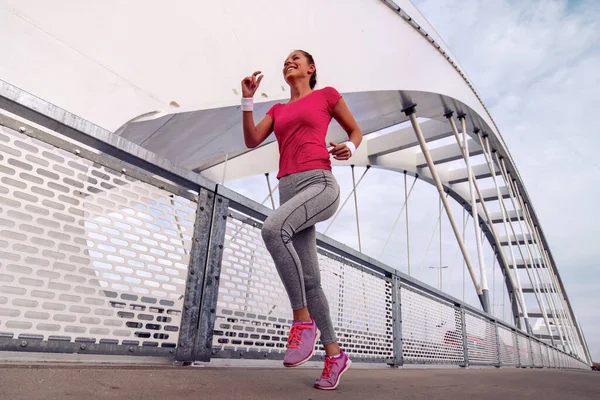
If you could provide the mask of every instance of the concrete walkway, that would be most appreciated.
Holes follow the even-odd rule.
[[[340,386],[334,393],[315,390],[312,385],[320,370],[302,367],[298,369],[198,367],[65,365],[0,365],[0,399],[22,400],[47,399],[117,399],[121,400],[154,399],[246,399],[250,400],[287,399],[357,399],[362,400],[381,399],[474,399],[507,400],[530,399],[557,400],[600,399],[600,372],[516,369],[369,369],[353,368],[346,373]]]

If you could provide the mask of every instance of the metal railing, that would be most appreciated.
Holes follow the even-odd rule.
[[[282,359],[286,348],[287,333],[292,322],[289,301],[260,234],[261,225],[270,210],[230,190],[145,153],[132,144],[75,129],[76,116],[58,121],[51,109],[35,110],[20,103],[29,94],[21,94],[19,101],[0,96],[0,350],[92,354],[164,356],[181,362],[208,361],[212,358]],[[564,368],[590,368],[585,363],[481,311],[323,235],[317,235],[322,284],[328,296],[332,318],[340,344],[355,361],[385,363],[396,366],[407,364],[437,364]],[[315,359],[324,358],[323,350],[317,351]]]

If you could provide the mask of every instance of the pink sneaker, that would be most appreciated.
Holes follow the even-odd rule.
[[[338,386],[341,376],[344,372],[350,368],[352,362],[342,350],[338,357],[325,357],[325,363],[321,378],[317,379],[314,386],[316,388],[324,390],[333,390]]]
[[[292,325],[288,339],[288,344],[286,353],[284,357],[284,367],[295,367],[300,365],[309,360],[314,354],[316,344],[320,337],[320,332],[311,316],[312,322],[295,321]]]

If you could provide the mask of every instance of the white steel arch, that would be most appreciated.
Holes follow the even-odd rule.
[[[501,249],[498,262],[516,277],[507,280],[507,289],[515,296],[514,309],[515,317],[552,319],[558,331],[547,338],[560,340],[568,350],[589,362],[587,348],[546,241],[519,174],[492,119],[468,79],[428,22],[421,16],[409,0],[287,1],[258,0],[202,1],[178,0],[168,4],[157,0],[107,1],[89,3],[72,0],[0,0],[0,34],[11,39],[0,62],[0,78],[98,125],[108,129],[184,167],[201,171],[206,176],[220,182],[226,164],[228,179],[276,170],[278,153],[272,140],[252,152],[244,147],[240,131],[239,80],[253,70],[261,69],[265,75],[256,112],[258,119],[273,103],[286,99],[287,93],[280,71],[283,58],[293,49],[304,48],[316,57],[320,81],[335,87],[344,95],[367,139],[352,159],[352,165],[370,165],[415,174],[450,194],[470,211],[474,203],[489,243]],[[487,162],[462,169],[450,169],[444,164],[483,153]],[[528,289],[535,292],[541,311],[528,313],[521,294]],[[491,176],[501,184],[493,189],[477,190],[476,181]],[[459,142],[429,151],[427,143],[455,136]],[[525,288],[518,280],[517,269],[525,268],[533,286]],[[500,215],[486,212],[486,202],[503,201]],[[343,139],[343,131],[333,124],[327,141]],[[508,237],[499,237],[497,226],[505,227]],[[485,286],[479,292],[485,305]],[[412,120],[412,127],[398,126]],[[518,255],[510,252],[514,242]],[[449,111],[455,127],[448,123]],[[381,133],[370,138],[368,133]]]

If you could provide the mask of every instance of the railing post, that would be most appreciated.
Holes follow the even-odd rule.
[[[528,340],[528,345],[530,356],[531,364],[531,368],[535,368],[535,358],[533,348],[533,341],[531,337],[529,337]]]
[[[392,300],[393,322],[393,340],[394,358],[392,367],[402,366],[404,363],[403,355],[402,330],[402,321],[401,280],[398,275],[394,274],[392,277]]]
[[[210,232],[213,216],[213,212],[214,194],[204,189],[201,189],[198,196],[196,219],[194,226],[186,289],[184,296],[184,304],[180,329],[179,340],[175,358],[176,361],[185,362],[190,362],[194,361],[194,344],[198,331],[198,326],[200,307],[202,296],[204,273],[208,255],[208,250],[210,239]]]
[[[212,344],[216,315],[216,311],[220,278],[229,205],[229,201],[221,196],[217,195],[214,204],[208,256],[204,277],[202,302],[201,300],[198,327],[198,332],[195,342],[195,360],[200,361],[210,361],[212,353]]]
[[[557,363],[557,369],[562,369],[562,353],[558,350],[556,355]]]
[[[517,367],[522,368],[521,355],[520,351],[519,336],[517,332],[513,330],[512,333],[515,340],[515,346],[517,354]]]
[[[558,364],[557,364],[559,369],[561,369],[563,368],[562,353],[563,355],[562,350],[560,350],[557,352],[557,356]]]
[[[498,362],[497,364],[497,368],[501,368],[502,366],[501,348],[500,341],[499,329],[498,324],[496,320],[494,320],[495,331],[496,335],[497,349],[497,358]]]
[[[210,361],[212,336],[216,312],[216,304],[218,292],[218,283],[220,272],[228,205],[228,201],[202,188],[198,197],[197,217],[194,227],[186,291],[184,297],[184,305],[178,346],[175,358],[176,361],[187,363],[195,361]]]
[[[464,364],[463,367],[468,368],[469,366],[468,343],[468,340],[466,322],[466,316],[464,307],[460,304],[459,307],[461,318],[462,335],[463,343]]]

